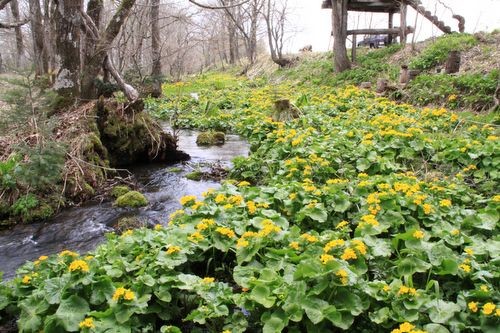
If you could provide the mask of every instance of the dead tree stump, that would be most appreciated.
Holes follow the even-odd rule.
[[[450,74],[459,72],[460,66],[461,56],[461,52],[459,51],[451,51],[448,56],[448,58],[445,65],[445,72],[446,74]]]
[[[386,91],[388,86],[389,82],[387,79],[378,79],[376,87],[376,92],[378,93],[382,93]]]
[[[405,85],[409,82],[409,72],[408,67],[407,65],[403,65],[401,66],[400,77],[400,84]]]

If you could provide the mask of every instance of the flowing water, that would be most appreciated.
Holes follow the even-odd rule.
[[[17,225],[11,229],[0,231],[0,271],[4,271],[4,278],[8,279],[13,277],[15,270],[27,260],[33,260],[42,255],[53,254],[65,249],[70,249],[82,253],[93,249],[104,240],[104,234],[112,230],[112,225],[122,217],[136,217],[147,225],[166,224],[170,213],[180,208],[179,198],[185,195],[192,194],[200,196],[203,191],[220,186],[218,182],[210,181],[195,181],[189,180],[184,176],[199,166],[203,167],[214,163],[218,163],[229,168],[231,159],[237,156],[247,156],[249,148],[247,142],[236,135],[226,135],[226,142],[223,146],[201,147],[196,146],[197,131],[180,131],[179,138],[179,149],[189,154],[191,158],[190,162],[167,165],[142,165],[130,169],[138,181],[141,192],[149,199],[149,206],[137,209],[114,208],[111,202],[97,203],[88,203],[83,206],[65,209],[47,222],[24,225]],[[179,169],[173,173],[173,168]]]

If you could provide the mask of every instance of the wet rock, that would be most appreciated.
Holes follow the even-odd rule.
[[[134,208],[146,206],[148,203],[148,201],[144,195],[139,192],[135,191],[130,191],[125,194],[118,197],[115,202],[115,206],[122,207],[130,207]]]
[[[201,132],[198,136],[196,140],[196,144],[200,146],[221,145],[225,143],[225,134],[222,132],[214,132],[210,131],[208,132]]]

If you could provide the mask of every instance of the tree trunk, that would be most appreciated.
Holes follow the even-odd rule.
[[[33,42],[33,59],[35,70],[35,75],[38,76],[48,73],[48,63],[45,50],[44,43],[44,35],[41,9],[39,0],[30,0],[29,2],[31,21],[31,30]]]
[[[82,87],[81,92],[81,97],[84,99],[92,99],[96,98],[95,79],[98,75],[104,62],[108,52],[114,40],[118,34],[131,9],[135,3],[135,0],[123,0],[116,13],[115,13],[104,31],[100,34],[95,47],[95,51],[89,62],[85,64],[82,73],[82,79],[81,83]]]
[[[16,67],[21,67],[22,63],[22,59],[24,52],[23,37],[22,33],[21,26],[18,26],[13,29],[15,29],[16,43],[16,52],[17,50],[15,65],[16,63]],[[11,0],[10,5],[11,11],[15,22],[20,22],[19,8],[17,0]]]
[[[71,98],[75,98],[79,97],[80,86],[79,82],[80,74],[80,30],[81,24],[80,13],[83,4],[83,0],[59,0],[57,6],[55,15],[56,25],[56,42],[57,54],[60,58],[60,69],[58,73],[54,84],[54,88],[60,96]]]
[[[50,73],[50,77],[53,83],[55,77],[55,69],[57,68],[56,51],[56,47],[55,36],[57,35],[56,30],[56,24],[53,15],[50,13],[54,13],[57,5],[51,0],[44,0],[44,8],[43,25],[42,25],[44,33],[43,46],[43,54],[42,52],[43,61],[46,67],[45,73]],[[41,0],[34,0],[39,1]]]
[[[160,37],[159,22],[160,0],[152,0],[150,10],[151,25],[152,49],[152,69],[151,74],[153,82],[153,89],[152,93],[154,97],[161,97],[161,79],[162,71],[161,60]]]
[[[346,48],[347,28],[347,4],[348,0],[331,0],[332,4],[332,23],[334,43],[333,49],[334,55],[334,64],[336,72],[342,72],[348,69],[350,69],[351,65],[348,57]]]

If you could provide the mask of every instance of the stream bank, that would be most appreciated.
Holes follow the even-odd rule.
[[[222,146],[200,147],[196,145],[196,139],[198,132],[186,130],[179,133],[178,148],[191,156],[191,160],[187,162],[146,164],[137,165],[129,169],[136,179],[141,192],[145,195],[149,202],[148,206],[135,209],[114,207],[111,202],[89,202],[79,207],[67,208],[45,222],[29,224],[19,224],[8,230],[0,230],[0,270],[5,273],[4,277],[8,279],[14,276],[15,269],[28,260],[34,260],[40,256],[59,252],[65,249],[69,249],[83,253],[93,249],[105,239],[105,233],[113,231],[113,227],[121,218],[131,218],[136,219],[144,225],[167,224],[169,215],[180,207],[179,200],[182,196],[190,194],[199,196],[209,188],[217,188],[220,184],[212,180],[195,181],[187,179],[186,175],[194,170],[206,168],[215,162],[230,168],[232,158],[248,154],[249,148],[248,143],[237,135],[226,135],[226,143]],[[163,124],[162,128],[165,132],[170,130],[168,124]]]

